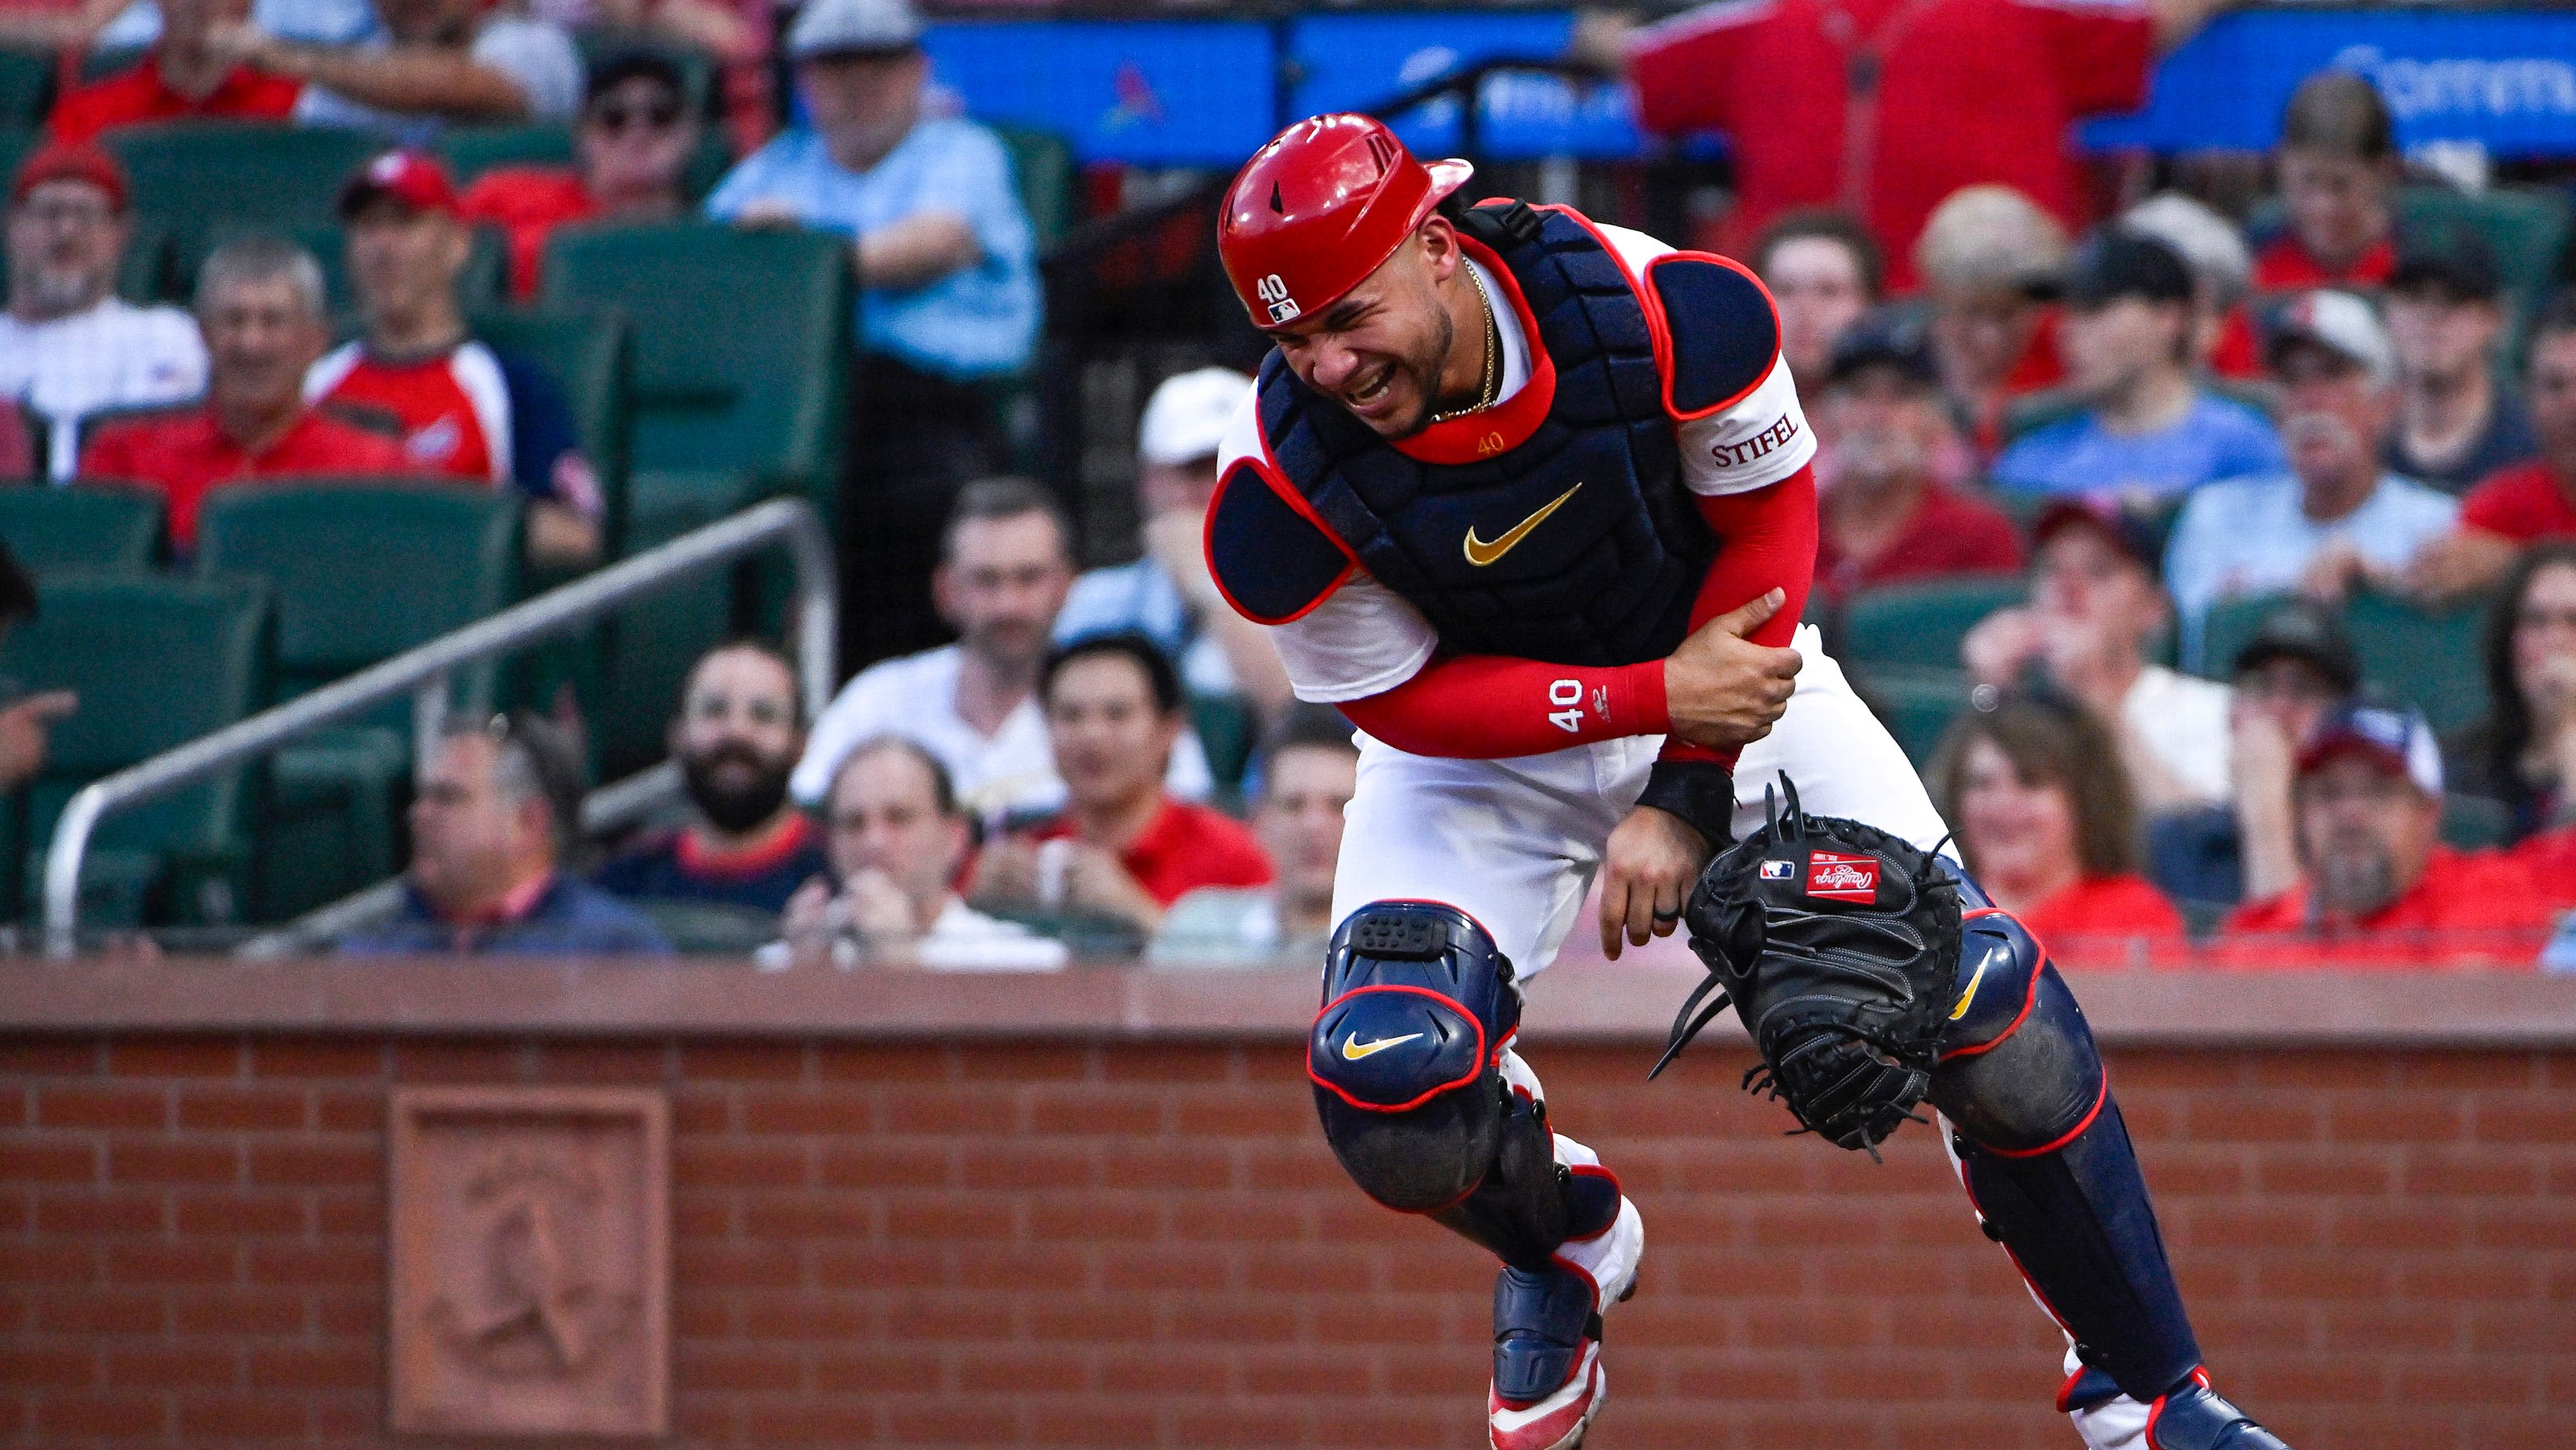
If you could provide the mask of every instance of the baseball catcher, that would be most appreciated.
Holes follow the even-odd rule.
[[[2081,1016],[2036,941],[1940,854],[1947,833],[1909,764],[1799,619],[1816,551],[1813,452],[1767,291],[1740,266],[1551,206],[1448,201],[1471,173],[1464,161],[1419,162],[1376,120],[1337,114],[1295,124],[1256,153],[1230,185],[1219,219],[1220,256],[1252,321],[1276,343],[1224,444],[1205,537],[1211,574],[1232,607],[1267,628],[1300,698],[1338,705],[1362,733],[1309,1071],[1326,1140],[1362,1190],[1387,1207],[1428,1217],[1498,1256],[1488,1434],[1494,1450],[1573,1450],[1603,1407],[1603,1316],[1635,1288],[1643,1217],[1595,1153],[1559,1130],[1540,1079],[1514,1048],[1526,980],[1552,961],[1597,879],[1604,952],[1690,926],[1711,977],[1677,1021],[1674,1045],[1732,1004],[1764,1052],[1753,1082],[1837,1145],[1871,1149],[1910,1117],[1939,1124],[1986,1232],[2007,1248],[2072,1344],[2060,1403],[2091,1450],[2283,1450],[2282,1443],[2209,1390],[2127,1138]],[[1736,775],[1797,788],[1739,802]]]

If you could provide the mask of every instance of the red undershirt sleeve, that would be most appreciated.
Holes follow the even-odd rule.
[[[1542,753],[1584,743],[1663,732],[1667,728],[1662,659],[1618,666],[1576,667],[1498,656],[1437,656],[1410,680],[1376,695],[1339,705],[1358,728],[1408,753],[1435,757],[1500,758]],[[1696,498],[1703,517],[1725,541],[1693,604],[1690,620],[1693,630],[1777,586],[1789,595],[1781,612],[1750,636],[1758,643],[1784,647],[1793,633],[1812,577],[1817,531],[1812,470],[1804,468],[1778,484],[1734,496]],[[1736,755],[1668,741],[1662,758],[1732,762]]]

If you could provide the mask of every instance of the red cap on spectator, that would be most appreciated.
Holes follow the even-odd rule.
[[[376,156],[346,182],[338,200],[338,214],[345,220],[377,197],[390,197],[415,210],[454,213],[458,207],[458,195],[445,168],[435,159],[418,151],[394,150]]]
[[[110,155],[92,144],[52,142],[42,146],[23,162],[13,184],[12,203],[22,203],[36,186],[55,180],[78,180],[96,187],[107,195],[114,212],[125,212],[130,193],[124,168]]]

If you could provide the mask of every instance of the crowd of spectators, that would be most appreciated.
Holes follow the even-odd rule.
[[[172,556],[186,559],[209,491],[261,478],[401,476],[517,493],[528,563],[559,575],[604,561],[610,510],[559,380],[535,359],[481,337],[458,285],[484,246],[516,303],[543,295],[548,244],[565,228],[694,221],[837,237],[856,279],[855,379],[836,506],[845,682],[810,721],[796,664],[767,642],[735,639],[696,660],[670,709],[680,812],[604,852],[578,831],[579,738],[518,712],[449,734],[421,764],[404,901],[350,949],[654,950],[729,915],[772,962],[1051,966],[1086,951],[1204,964],[1310,954],[1331,925],[1333,867],[1358,758],[1346,720],[1295,700],[1269,638],[1220,599],[1200,549],[1219,448],[1250,380],[1214,365],[1162,377],[1134,422],[1132,561],[1092,569],[1065,498],[1015,473],[997,403],[1032,364],[1044,309],[1035,238],[1001,140],[942,101],[908,0],[809,0],[786,15],[728,0],[99,0],[0,20],[0,43],[128,47],[130,64],[64,88],[8,193],[0,473],[130,481],[162,493]],[[1626,74],[1648,128],[1727,130],[1735,190],[1692,241],[1744,255],[1776,299],[1784,354],[1818,438],[1820,623],[1891,587],[2019,581],[2022,597],[1959,635],[1957,709],[1927,774],[1970,869],[2051,941],[2119,943],[2145,960],[2260,960],[2232,943],[2297,935],[2323,960],[2527,960],[2576,892],[2576,295],[2517,295],[2492,240],[2467,225],[2409,226],[2394,120],[2367,78],[2321,72],[2289,98],[2262,208],[2168,190],[2106,210],[2061,143],[2069,121],[2135,106],[2157,54],[2191,36],[2226,0],[2047,6],[2015,0],[1915,0],[1820,8],[1712,4],[1642,29],[1588,17],[1575,49]],[[340,189],[332,257],[285,233],[224,238],[194,269],[187,309],[124,299],[139,219],[117,132],[208,118],[358,129],[383,145]],[[2356,594],[2488,612],[2488,716],[2441,749],[2419,714],[2374,692],[2337,613]],[[461,127],[528,121],[564,127],[570,164],[494,166],[460,186],[437,149]],[[0,711],[0,775],[43,759],[45,725],[78,702],[43,696]],[[1197,723],[1213,703],[1256,741],[1247,770],[1219,769]],[[2462,818],[2491,821],[2492,850],[2440,844]],[[762,100],[772,31],[793,105]],[[711,136],[739,157],[699,200]],[[2280,596],[2251,632],[2216,622]]]

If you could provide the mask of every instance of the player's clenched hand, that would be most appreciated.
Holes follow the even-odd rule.
[[[1623,939],[1642,946],[1653,936],[1671,935],[1679,921],[1687,895],[1712,854],[1710,842],[1696,829],[1666,811],[1650,806],[1637,806],[1616,826],[1605,847],[1599,922],[1604,956],[1615,960],[1621,953]]]
[[[1778,588],[1715,619],[1694,632],[1665,662],[1665,687],[1670,734],[1699,745],[1721,749],[1738,747],[1764,737],[1786,708],[1801,661],[1795,649],[1764,646],[1743,638],[1773,617],[1785,603],[1785,593]]]

